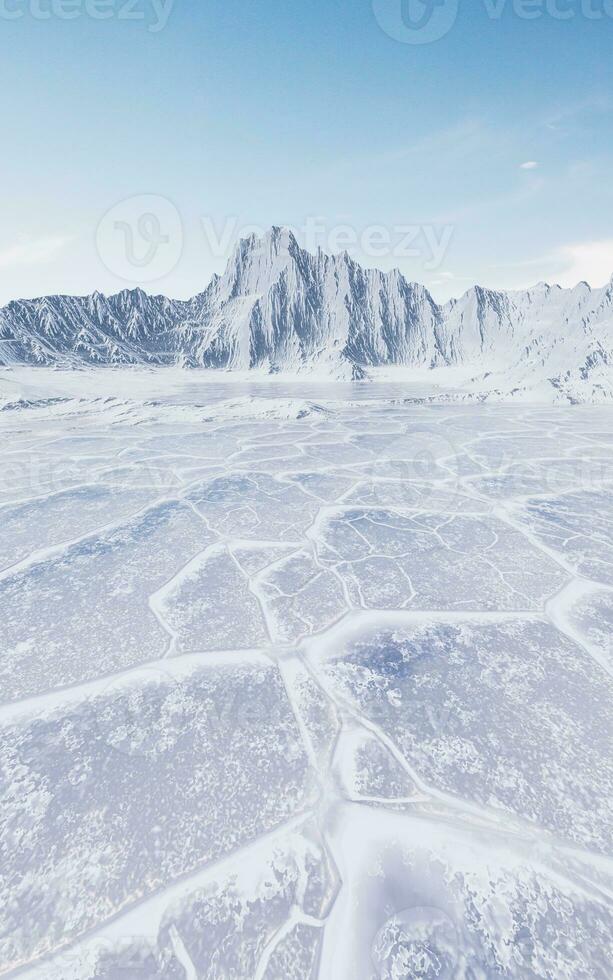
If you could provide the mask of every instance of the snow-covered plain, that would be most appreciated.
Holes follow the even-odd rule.
[[[406,980],[414,978],[532,978],[609,980],[613,960],[612,751],[613,659],[613,408],[601,406],[423,404],[421,386],[217,381],[177,372],[22,370],[0,376],[0,893],[0,974],[37,980]]]

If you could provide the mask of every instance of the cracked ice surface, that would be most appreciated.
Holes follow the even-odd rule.
[[[15,961],[48,951],[60,939],[71,939],[124,908],[224,854],[256,839],[309,806],[312,780],[306,755],[279,673],[270,661],[192,669],[186,676],[170,674],[170,667],[135,678],[125,687],[108,687],[91,699],[63,705],[44,718],[30,717],[2,728],[1,767],[4,788],[3,819],[12,850],[3,860],[6,902],[2,925],[2,959]]]
[[[329,686],[394,743],[424,782],[461,798],[514,813],[560,834],[564,838],[607,850],[611,847],[613,784],[613,760],[610,755],[609,714],[613,692],[611,680],[586,653],[546,623],[518,619],[485,624],[476,617],[473,622],[443,622],[362,630],[323,667]]]
[[[80,378],[42,371],[24,376],[24,397],[0,419],[3,454],[0,509],[0,975],[46,980],[403,980],[416,977],[608,980],[613,959],[612,759],[613,507],[613,414],[606,408],[419,405],[399,386],[234,384],[183,376],[168,395],[164,373],[93,372]]]

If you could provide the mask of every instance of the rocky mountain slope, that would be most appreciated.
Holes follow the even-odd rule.
[[[420,367],[465,366],[477,387],[512,391],[543,385],[585,400],[613,398],[613,281],[599,290],[582,283],[570,290],[544,284],[527,291],[499,292],[475,286],[459,299],[439,306],[424,287],[406,280],[397,270],[388,273],[363,268],[346,253],[333,256],[304,251],[289,230],[274,228],[266,235],[240,241],[222,276],[215,276],[204,292],[187,301],[174,301],[162,296],[150,296],[137,288],[109,297],[97,293],[87,297],[56,296],[12,302],[0,310],[0,364],[88,365],[119,364],[179,365],[237,370],[256,368],[277,372],[311,371],[342,379],[366,377],[370,368],[397,365]]]

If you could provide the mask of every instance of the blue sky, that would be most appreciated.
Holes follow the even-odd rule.
[[[289,223],[308,246],[335,250],[345,246],[358,260],[423,281],[440,299],[459,294],[476,281],[492,287],[519,288],[544,279],[568,285],[584,278],[601,285],[613,272],[613,0],[459,0],[455,21],[440,40],[411,44],[390,36],[389,25],[400,22],[400,0],[132,0],[59,0],[0,0],[0,96],[4,141],[0,164],[4,204],[0,229],[0,301],[52,292],[112,291],[142,283],[147,290],[185,297],[204,288],[213,272],[223,269],[232,241],[244,231]],[[432,15],[453,17],[452,0]],[[412,0],[414,16],[424,12],[419,0]]]

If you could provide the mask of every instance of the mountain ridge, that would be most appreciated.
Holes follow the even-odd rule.
[[[185,301],[128,288],[108,297],[98,292],[85,296],[56,295],[10,302],[0,310],[0,365],[34,364],[66,366],[124,364],[173,365],[243,371],[258,368],[274,373],[310,371],[341,379],[364,378],[371,369],[400,365],[423,368],[464,367],[484,377],[504,376],[504,384],[527,386],[546,383],[555,388],[579,388],[584,399],[613,397],[613,281],[597,290],[582,282],[570,290],[543,282],[527,290],[501,291],[474,285],[460,297],[438,305],[424,285],[407,280],[397,268],[387,272],[362,267],[346,253],[306,252],[290,230],[274,226],[266,235],[239,240],[223,274],[213,276],[206,290]]]

